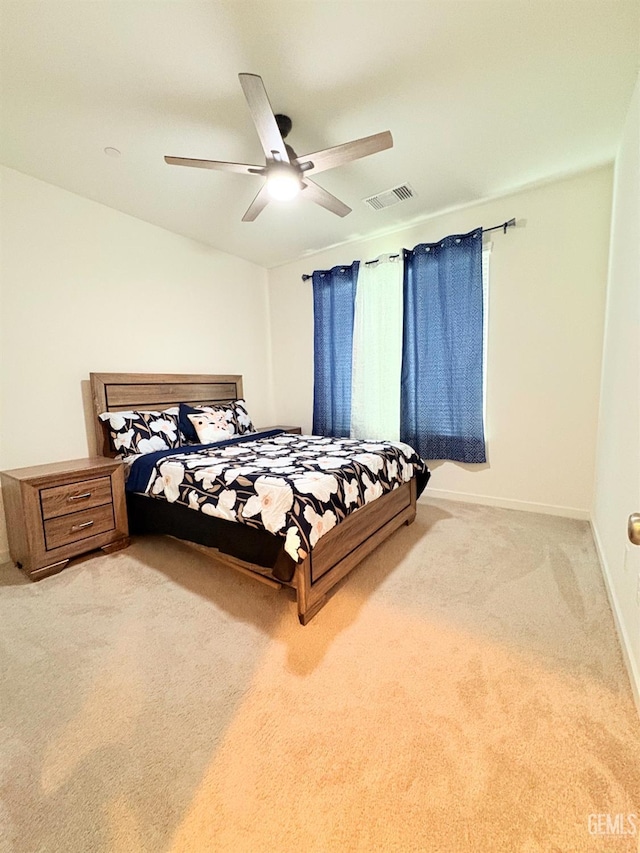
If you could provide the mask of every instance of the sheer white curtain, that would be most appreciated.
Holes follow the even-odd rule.
[[[361,263],[358,272],[355,306],[352,361],[351,437],[375,440],[398,440],[400,433],[400,386],[402,361],[403,307],[403,257],[380,256],[375,263]]]

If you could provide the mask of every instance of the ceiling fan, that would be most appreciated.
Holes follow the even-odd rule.
[[[241,72],[239,77],[265,156],[265,166],[238,163],[165,156],[165,162],[169,164],[264,176],[264,184],[243,216],[242,221],[253,221],[271,200],[286,200],[294,198],[300,191],[304,191],[304,197],[342,217],[351,212],[351,208],[310,179],[309,176],[392,147],[393,141],[391,133],[386,131],[300,157],[284,140],[292,128],[291,119],[285,115],[274,115],[261,76]]]

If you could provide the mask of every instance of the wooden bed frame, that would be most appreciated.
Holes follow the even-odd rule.
[[[287,585],[295,589],[300,623],[306,625],[326,602],[331,589],[381,543],[403,524],[410,524],[416,516],[417,485],[416,478],[358,510],[322,537],[304,562],[296,564],[294,575],[290,583],[280,583],[264,576],[265,569],[216,550],[216,558],[222,563],[276,587]],[[238,375],[90,373],[90,378],[95,416],[94,421],[98,452],[105,456],[114,456],[109,447],[107,427],[97,416],[104,411],[160,410],[182,402],[197,406],[231,401],[243,397],[242,377]]]

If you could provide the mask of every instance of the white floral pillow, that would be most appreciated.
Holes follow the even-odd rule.
[[[214,410],[210,411],[203,410],[202,412],[186,415],[193,426],[197,435],[199,444],[210,444],[219,441],[231,438],[235,433],[235,428],[233,423],[228,420],[227,413],[221,410],[216,411]]]
[[[179,428],[185,443],[209,443],[221,438],[212,438],[207,442],[202,439],[195,428],[195,422],[191,418],[196,415],[207,415],[216,416],[217,420],[209,422],[218,424],[218,428],[226,430],[230,434],[225,437],[255,432],[255,430],[243,399],[239,399],[233,402],[199,406],[195,407],[184,403],[180,403],[179,410]]]
[[[162,411],[140,411],[106,412],[99,415],[100,420],[109,423],[109,436],[112,449],[120,460],[130,456],[149,453],[160,450],[176,448],[181,446],[180,434],[178,426],[178,406]]]

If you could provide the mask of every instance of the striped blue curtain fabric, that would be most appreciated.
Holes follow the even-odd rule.
[[[314,313],[314,389],[313,434],[318,435],[340,437],[349,437],[351,413],[352,357],[355,295],[359,265],[357,261],[349,266],[334,267],[330,270],[315,271],[312,276]]]
[[[404,252],[404,320],[401,395],[401,439],[416,449],[423,459],[442,459],[478,463],[486,462],[483,416],[483,299],[482,276],[482,229],[478,228],[467,234],[450,236],[437,243],[419,245]]]

